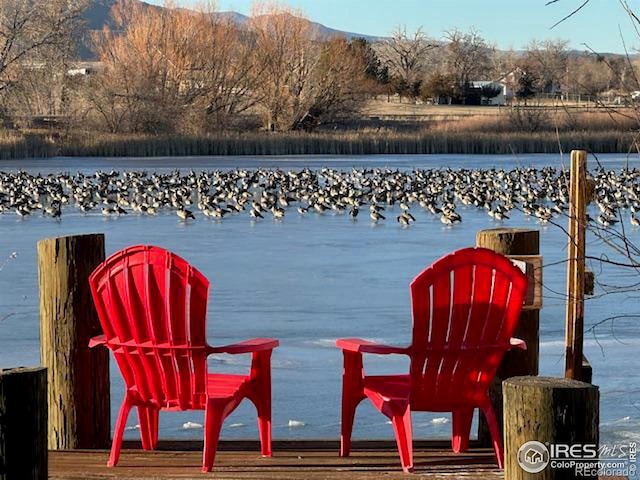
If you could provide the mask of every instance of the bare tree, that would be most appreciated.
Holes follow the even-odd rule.
[[[313,40],[310,23],[297,12],[281,9],[281,7],[260,5],[255,7],[250,22],[251,32],[255,35],[256,49],[255,60],[262,72],[262,80],[257,86],[261,109],[266,127],[270,131],[290,128],[300,116],[299,112],[302,98],[309,86],[313,70],[319,60],[319,44]]]
[[[491,51],[490,60],[490,69],[489,74],[492,79],[505,81],[508,76],[518,67],[518,62],[520,55],[512,49],[506,50],[496,50]]]
[[[426,36],[421,27],[412,33],[408,33],[405,27],[398,27],[392,34],[389,39],[378,45],[378,53],[382,62],[388,67],[390,75],[396,79],[396,84],[404,86],[396,89],[401,95],[406,94],[413,97],[417,96],[420,90],[420,85],[424,77],[429,58],[428,53],[439,46],[436,42]]]
[[[356,81],[366,72],[361,52],[346,41],[320,39],[308,20],[288,10],[270,6],[256,11],[247,25],[240,26],[216,14],[210,3],[196,12],[174,8],[170,3],[160,10],[132,0],[120,0],[113,9],[113,17],[118,33],[106,28],[96,37],[96,50],[105,69],[88,84],[87,98],[109,131],[160,132],[228,128],[231,123],[246,118],[246,114],[261,114],[268,129],[285,130],[313,127],[331,117],[337,117],[355,108],[360,91]]]
[[[261,79],[261,72],[259,63],[255,62],[255,38],[249,33],[240,29],[230,21],[220,21],[219,17],[207,14],[205,26],[209,33],[205,33],[205,44],[196,63],[200,65],[198,76],[204,89],[203,96],[205,113],[209,117],[213,116],[218,121],[228,120],[232,116],[245,112],[256,105],[259,99],[256,93],[256,88]]]
[[[47,72],[52,64],[70,56],[74,49],[75,34],[82,23],[82,14],[87,4],[86,0],[1,0],[0,5],[0,94],[7,98],[11,98],[8,92],[11,88],[19,85],[26,75],[31,75],[36,71]],[[39,75],[44,81],[47,75]]]
[[[524,62],[524,70],[536,78],[536,88],[539,93],[560,93],[565,89],[567,81],[567,65],[569,57],[568,45],[568,41],[564,40],[546,40],[544,41],[533,41],[527,47]]]
[[[51,61],[47,64],[24,65],[19,68],[19,76],[11,86],[10,93],[5,100],[5,107],[12,116],[23,117],[28,120],[35,116],[60,116],[66,114],[66,96],[68,92],[68,79],[66,73],[68,66],[65,62],[55,62]]]
[[[256,98],[267,130],[291,130],[313,127],[328,117],[334,117],[351,109],[358,96],[357,81],[364,76],[365,66],[361,59],[345,40],[337,39],[321,41],[309,22],[298,12],[278,6],[257,6],[248,25],[255,38],[255,60],[261,73],[260,81],[256,85]]]
[[[116,25],[122,32],[112,32],[108,26],[95,38],[96,51],[105,69],[94,79],[88,100],[100,114],[111,131],[142,131],[156,133],[168,129],[172,121],[182,114],[180,86],[184,77],[184,57],[171,59],[169,49],[176,47],[169,42],[183,42],[186,38],[173,28],[172,13],[168,10],[149,9],[142,4],[128,0],[121,0],[113,7],[112,16]]]
[[[600,93],[617,87],[615,77],[602,56],[598,55],[591,55],[581,54],[572,56],[568,59],[566,67],[566,85],[568,93],[593,96],[594,98]]]
[[[491,73],[491,60],[494,48],[486,42],[479,32],[473,29],[465,32],[456,29],[446,32],[446,67],[448,75],[452,77],[460,90],[460,96],[464,96],[464,93],[470,82],[476,79],[482,79]]]
[[[96,37],[96,50],[104,67],[104,71],[92,81],[88,99],[111,131],[127,130],[132,131],[159,132],[177,129],[200,129],[210,125],[222,125],[230,117],[246,110],[255,104],[254,87],[259,78],[254,60],[254,39],[228,20],[216,15],[212,4],[206,4],[198,11],[178,9],[168,2],[163,9],[151,8],[141,3],[128,0],[120,0],[114,7],[112,15],[119,32],[113,32],[108,27]]]
[[[362,57],[354,46],[343,39],[337,38],[323,42],[321,47],[320,58],[314,71],[310,90],[297,127],[310,128],[327,121],[336,121],[354,114],[359,108],[365,97],[361,88],[368,86],[366,75],[366,65],[363,61]]]

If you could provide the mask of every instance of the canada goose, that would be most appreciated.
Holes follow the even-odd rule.
[[[453,224],[462,220],[456,209],[461,205],[485,210],[493,218],[500,221],[509,219],[511,209],[516,209],[534,217],[543,224],[566,212],[569,200],[568,173],[552,167],[533,168],[529,167],[477,169],[428,168],[403,171],[396,169],[375,167],[346,169],[329,168],[293,170],[232,168],[228,170],[151,172],[143,171],[97,171],[89,175],[81,173],[32,174],[22,171],[0,173],[0,213],[11,212],[23,217],[40,210],[45,217],[60,219],[63,207],[88,213],[100,205],[103,216],[120,216],[130,212],[152,216],[164,209],[172,209],[186,220],[196,216],[185,209],[194,204],[206,216],[219,219],[239,213],[246,208],[253,219],[261,218],[265,210],[280,219],[292,205],[302,216],[310,210],[320,213],[332,210],[339,214],[346,211],[355,220],[360,210],[368,208],[373,222],[384,220],[385,204],[388,210],[398,203],[399,215],[410,212],[415,204],[430,212],[444,224]],[[598,209],[597,221],[605,228],[615,225],[624,209],[628,211],[630,224],[635,227],[640,209],[640,169],[616,171],[597,168],[590,173],[596,184],[593,197]],[[413,216],[405,216],[397,222],[413,222]]]
[[[264,218],[260,211],[258,209],[254,208],[252,208],[249,213],[250,217],[254,218],[255,219],[259,218],[262,219]]]
[[[271,208],[271,211],[274,218],[275,219],[280,219],[284,218],[285,213],[284,209],[279,208],[275,206]]]
[[[176,209],[176,214],[182,221],[186,221],[189,219],[194,219],[195,221],[195,217],[192,211],[184,209],[185,208],[181,208],[177,210]]]
[[[382,215],[379,211],[374,209],[370,213],[370,218],[376,223],[377,223],[381,220],[384,220],[386,217]]]

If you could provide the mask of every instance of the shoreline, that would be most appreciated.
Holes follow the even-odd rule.
[[[200,136],[176,135],[130,135],[74,133],[64,136],[50,131],[24,134],[12,133],[4,139],[0,137],[0,159],[48,158],[55,157],[152,157],[235,156],[375,155],[458,154],[490,154],[494,155],[535,154],[549,154],[569,151],[573,149],[584,149],[593,153],[614,153],[623,154],[638,150],[637,143],[637,134],[633,132],[609,130],[605,131],[583,131],[523,133],[459,132],[438,133],[434,132],[418,133],[338,132],[302,133],[298,132],[275,134],[265,132]]]

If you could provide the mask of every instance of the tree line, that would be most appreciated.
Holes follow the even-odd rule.
[[[411,99],[419,98],[434,101],[445,99],[448,104],[476,103],[484,98],[496,97],[495,86],[474,87],[474,82],[487,80],[504,85],[511,91],[514,99],[524,101],[541,94],[561,96],[574,95],[585,95],[596,96],[608,93],[618,95],[640,89],[638,79],[635,74],[637,61],[624,55],[602,55],[595,52],[578,52],[569,50],[569,42],[565,40],[532,41],[521,51],[499,50],[485,40],[479,32],[473,29],[466,31],[456,29],[445,32],[445,38],[440,41],[430,38],[420,30],[409,35],[405,29],[397,29],[388,40],[375,46],[379,54],[389,92]]]
[[[111,23],[100,31],[88,32],[82,17],[89,0],[2,0],[0,7],[0,117],[8,124],[39,116],[60,116],[69,128],[87,128],[115,133],[178,133],[197,134],[217,131],[259,129],[271,131],[311,130],[324,125],[346,122],[357,116],[364,103],[375,96],[442,103],[479,103],[500,93],[495,83],[478,87],[473,82],[482,80],[503,83],[513,92],[514,101],[526,101],[539,94],[595,94],[639,90],[634,61],[626,56],[571,52],[565,40],[532,41],[523,51],[499,51],[476,31],[450,30],[440,40],[429,37],[421,28],[412,33],[401,27],[381,41],[323,36],[300,12],[281,5],[257,4],[244,24],[217,13],[210,3],[193,11],[168,2],[162,9],[133,0],[117,0],[111,12]],[[98,61],[96,69],[88,75],[74,73],[76,46],[79,38],[89,42]]]

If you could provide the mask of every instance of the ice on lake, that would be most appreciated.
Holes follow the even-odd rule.
[[[64,215],[60,222],[37,216],[21,219],[12,214],[0,215],[0,264],[14,252],[18,254],[3,265],[0,280],[0,368],[39,364],[39,346],[36,241],[45,237],[94,232],[106,233],[107,254],[137,243],[156,244],[178,253],[202,271],[212,282],[209,303],[208,336],[211,344],[223,344],[248,338],[266,336],[280,338],[281,346],[273,354],[273,434],[275,438],[335,438],[339,437],[342,354],[332,346],[337,337],[360,337],[393,344],[408,344],[411,327],[409,281],[426,266],[450,251],[474,244],[476,231],[501,225],[540,228],[545,268],[544,308],[541,313],[540,374],[560,376],[563,372],[565,264],[567,239],[561,229],[552,225],[542,226],[515,211],[509,221],[500,224],[474,208],[460,207],[464,223],[445,228],[437,218],[415,209],[416,223],[409,228],[400,228],[393,220],[373,225],[365,215],[353,223],[346,214],[298,215],[293,208],[280,223],[269,218],[252,223],[246,215],[229,217],[219,222],[199,216],[195,222],[183,223],[172,212],[152,217],[129,215],[115,219],[72,212]],[[136,169],[165,172],[175,169],[282,168],[341,168],[383,166],[400,169],[449,167],[475,168],[560,165],[559,155],[503,156],[438,156],[310,157],[276,158],[245,157],[233,158],[109,159],[64,158],[0,163],[0,171],[23,169],[30,172],[82,171]],[[639,323],[633,318],[620,318],[598,327],[585,341],[585,352],[593,366],[595,383],[601,388],[601,434],[603,442],[640,440]],[[605,318],[637,312],[637,299],[633,292],[597,296],[586,303],[586,329]],[[162,413],[160,435],[169,438],[199,438],[202,432],[184,425],[203,425],[202,412]],[[392,438],[392,430],[383,416],[364,401],[357,411],[354,438]],[[255,409],[246,402],[226,422],[222,438],[257,438]],[[447,438],[452,425],[439,413],[415,415],[415,438]],[[365,363],[368,373],[406,373],[406,359],[372,356]],[[215,356],[210,362],[211,370],[233,373],[245,372],[250,362],[248,357]],[[634,284],[637,273],[593,266],[600,282]],[[124,392],[117,368],[112,364],[112,409],[114,417]],[[627,160],[622,156],[599,156],[606,168],[620,168]],[[608,249],[595,239],[588,238],[588,253],[597,257]],[[627,230],[632,241],[640,241],[638,230]],[[292,428],[291,421],[300,422],[305,428]],[[125,434],[131,439],[139,434],[132,429]]]

